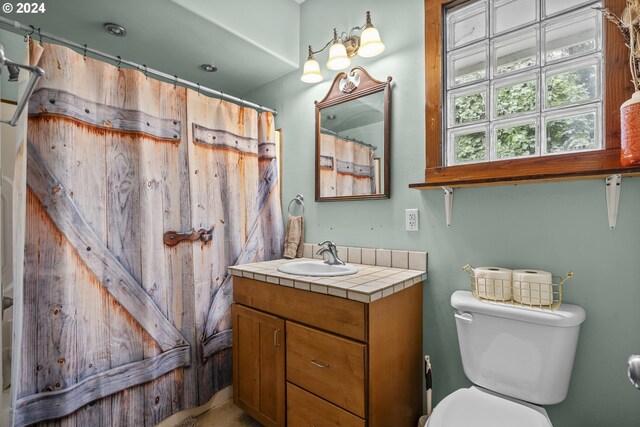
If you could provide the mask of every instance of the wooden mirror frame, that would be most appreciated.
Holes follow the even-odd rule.
[[[391,119],[391,76],[387,77],[387,81],[380,81],[373,78],[361,67],[353,67],[349,73],[341,72],[335,78],[326,96],[320,101],[315,101],[315,134],[315,201],[332,201],[386,199],[390,198],[390,163],[391,141],[390,137]],[[384,179],[384,192],[380,194],[344,196],[320,197],[320,151],[321,109],[329,107],[379,92],[384,92],[383,106],[384,116],[384,163],[383,167]],[[340,89],[340,81],[355,74],[359,74],[360,80],[356,87],[349,81]]]

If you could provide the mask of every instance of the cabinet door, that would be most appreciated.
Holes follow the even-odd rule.
[[[265,426],[285,426],[285,347],[284,320],[253,310],[241,305],[233,304],[232,308],[233,324],[233,383],[234,403]]]

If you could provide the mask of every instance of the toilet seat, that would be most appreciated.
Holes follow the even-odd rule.
[[[474,386],[467,389],[460,389],[451,394],[441,401],[434,410],[425,427],[511,427],[515,426],[522,427],[553,427],[544,409],[535,405],[499,395],[490,391]]]

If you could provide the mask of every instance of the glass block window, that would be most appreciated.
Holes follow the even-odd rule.
[[[447,166],[603,149],[602,124],[602,82],[603,78],[602,31],[603,20],[600,12],[592,8],[601,6],[601,2],[578,0],[472,0],[446,10],[444,50],[446,54],[444,79],[445,95],[445,162]]]

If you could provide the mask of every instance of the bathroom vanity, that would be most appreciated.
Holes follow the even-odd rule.
[[[234,403],[266,426],[331,426],[362,427],[409,426],[416,425],[422,406],[422,282],[426,277],[425,271],[362,265],[356,275],[330,278],[295,276],[277,272],[277,267],[287,259],[233,267],[233,371]]]

